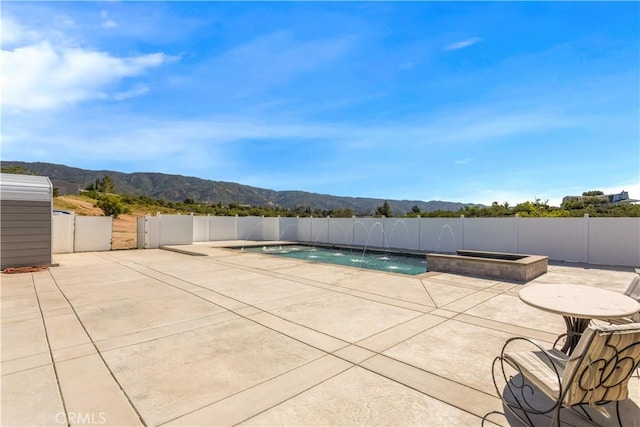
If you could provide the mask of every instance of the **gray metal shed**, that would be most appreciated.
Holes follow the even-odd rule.
[[[52,263],[52,220],[53,186],[48,177],[25,175],[9,174],[1,173],[0,178],[0,268],[44,265],[49,267]]]

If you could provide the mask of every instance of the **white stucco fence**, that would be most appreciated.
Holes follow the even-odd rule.
[[[452,252],[461,249],[546,255],[553,260],[624,266],[640,266],[640,218],[522,218],[518,217],[502,218],[297,218],[232,217],[178,215],[158,215],[138,218],[138,248],[156,248],[167,245],[226,240],[249,240],[264,241],[283,240],[319,244],[349,245],[363,247],[421,251]]]

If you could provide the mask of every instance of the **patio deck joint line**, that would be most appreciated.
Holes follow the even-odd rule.
[[[262,381],[244,389],[231,394],[214,401],[168,420],[161,422],[158,426],[162,426],[208,407],[211,406],[260,387],[288,374],[318,361],[328,356],[339,357],[325,351],[325,354],[304,363],[298,366],[285,371],[268,379]],[[350,366],[325,379],[310,386],[286,398],[278,403],[253,414],[247,418],[239,421],[235,424],[239,424],[257,416],[281,404],[286,402],[307,391],[331,379],[356,366],[354,363],[344,360],[352,366]]]
[[[276,407],[314,388],[342,374],[355,366],[356,366],[354,363],[352,366],[325,379],[291,396],[282,401],[277,404],[263,410],[255,414],[250,417],[243,420],[236,424],[240,424],[258,416],[263,413],[267,412],[267,411]]]
[[[25,356],[3,361],[2,364],[1,376],[9,375],[47,366],[49,365],[49,361],[45,362],[38,362],[35,364],[20,368],[21,369],[10,369],[7,372],[7,365],[11,368],[11,365],[19,363],[45,355],[51,355],[48,348],[47,351]]]
[[[419,280],[425,291],[434,305],[436,309],[440,308],[433,297],[432,297],[425,284],[422,278]]]
[[[365,366],[357,365],[364,369],[407,387],[453,407],[477,417],[481,419],[480,415],[472,412],[468,409],[447,401],[436,395],[438,393],[429,393],[408,383],[410,381],[404,382],[399,379],[394,378],[386,374]],[[500,400],[494,395],[459,382],[430,371],[424,369],[399,360],[384,354],[377,354],[383,358],[387,358],[399,364],[424,372],[429,375],[432,375],[439,378],[470,390],[476,393],[479,393],[497,400]],[[369,360],[373,359],[373,357],[368,359]]]
[[[251,318],[257,314],[263,313],[277,318],[281,320],[309,330],[322,335],[341,341],[346,342],[345,340],[296,322],[290,320],[264,310],[256,306],[244,302],[235,298],[227,296],[221,293],[206,287],[193,283],[172,275],[164,273],[153,268],[137,263],[132,263],[158,273],[203,289],[238,302],[245,306],[256,309],[259,313],[255,313],[248,315],[240,313],[236,310],[223,307],[191,291],[184,289],[158,278],[154,278],[146,274],[142,271],[116,261],[116,262],[141,274],[159,281],[160,282],[190,294],[210,304],[215,305],[235,314],[244,319],[254,323],[299,342],[330,355],[330,352],[309,343],[289,334],[262,323]],[[346,343],[346,346],[352,343]]]
[[[373,350],[368,349],[355,343],[349,345],[334,351],[330,354],[347,362],[355,365],[356,366],[360,366],[360,364],[380,354]],[[366,352],[373,353],[358,362],[354,362],[346,357],[347,356],[342,356],[335,353],[340,352],[349,348],[350,347],[355,347],[359,350]]]
[[[350,295],[354,292],[369,294],[378,299],[374,299],[362,297],[364,299],[410,310],[422,312],[422,311],[382,301],[382,299],[387,300],[395,300],[401,302],[423,306],[427,309],[433,309],[431,306],[403,299],[385,296],[369,291],[351,288],[331,283],[323,282],[315,279],[301,278],[281,271],[291,268],[289,265],[278,269],[266,269],[258,267],[249,267],[224,260],[218,260],[209,255],[209,261],[205,257],[202,261],[225,265],[228,267],[237,268],[244,271],[253,272],[257,271],[261,273],[269,276],[298,282],[323,289]],[[396,278],[400,275],[394,273],[378,272],[373,272],[367,269],[355,268],[358,271],[377,274],[379,273],[388,274]],[[348,268],[348,266],[337,265],[331,267],[336,268]],[[350,292],[336,290],[335,287],[349,291]],[[415,279],[422,281],[423,277],[419,277]],[[308,262],[301,261],[301,266]],[[330,285],[331,289],[325,287]],[[300,261],[293,259],[291,261]],[[399,276],[404,278],[404,275]]]
[[[464,323],[478,326],[479,324],[483,327],[497,331],[512,334],[514,333],[508,329],[517,328],[527,332],[520,335],[530,337],[543,334],[549,335],[550,340],[546,342],[552,343],[557,337],[554,333],[542,331],[524,326],[510,324],[490,319],[486,319],[465,313],[459,313],[450,319]],[[476,323],[467,318],[468,316],[479,320]],[[507,328],[501,328],[497,325],[507,325]],[[538,338],[536,339],[540,341],[546,341],[546,340]]]
[[[225,323],[236,319],[229,319],[214,323],[180,330],[176,332],[172,332],[167,334],[145,339],[135,341],[135,344],[147,343],[181,334],[187,332],[196,331],[200,329],[207,328],[213,325]],[[122,335],[115,338],[113,337],[109,337],[97,340],[96,343],[102,344],[116,339],[120,339],[126,337],[134,337],[142,333],[162,329],[167,327],[167,325],[164,325]],[[171,324],[171,326],[183,324],[218,316],[224,313],[217,313],[219,314],[210,315],[198,318],[178,322]],[[111,347],[105,346],[104,352],[121,349],[132,346],[133,344],[129,343]]]
[[[255,309],[262,313],[266,313],[282,320],[332,338],[342,341],[344,339],[323,332],[302,324],[298,323],[264,310],[256,306],[226,295],[212,289],[203,286],[160,271],[156,269],[134,262],[131,263],[138,265],[144,269],[148,269],[155,272],[189,284],[217,294],[233,300]],[[230,311],[239,316],[281,334],[307,345],[327,353],[326,350],[316,347],[284,332],[263,324],[251,318],[254,314],[249,316],[239,313],[235,310],[222,307],[224,309]],[[158,278],[153,278],[167,285],[188,293],[211,304],[218,305],[201,296]],[[398,306],[354,295],[350,293],[333,290],[334,292],[382,304],[398,307]],[[401,323],[402,324],[415,319],[425,314],[424,312],[404,307],[400,307],[401,308],[419,313],[414,317],[406,321]],[[143,272],[127,265],[119,262],[121,265],[134,270],[148,277],[152,277]],[[293,280],[292,276],[280,277],[289,280]],[[384,331],[380,331],[370,336],[373,336]],[[250,268],[245,270],[252,271]],[[362,339],[370,338],[369,336]],[[321,295],[316,298],[321,298]],[[316,287],[315,285],[309,285]]]
[[[111,377],[121,391],[136,415],[143,426],[147,426],[142,416],[125,390],[117,379],[98,348],[94,340],[77,313],[75,308],[60,287],[52,272],[48,270],[56,287],[66,301],[80,325],[89,339],[92,346]],[[65,413],[66,415],[66,408]]]
[[[409,310],[415,311],[421,313],[427,313],[428,311],[423,311],[413,308],[409,308],[403,305],[394,304],[388,301],[398,301],[404,304],[414,304],[420,306],[424,306],[426,310],[430,310],[435,308],[427,305],[392,297],[383,296],[369,291],[351,288],[335,284],[323,282],[317,280],[299,277],[273,270],[267,270],[255,267],[247,268],[237,264],[229,263],[231,267],[251,272],[256,271],[269,276],[299,282],[311,286],[351,296],[357,296],[363,299]],[[358,295],[363,294],[371,295],[371,297]],[[227,263],[221,261],[220,263],[229,266]],[[345,266],[335,266],[335,268],[340,268]],[[368,270],[363,270],[368,273]]]
[[[423,329],[418,332],[403,339],[379,351],[366,347],[357,343],[360,343],[383,333],[410,322],[414,321],[423,316],[418,316],[418,317],[410,319],[406,321],[395,326],[389,328],[385,330],[369,336],[353,344],[371,351],[383,356],[388,357],[383,354],[382,353],[390,349],[423,333],[440,325],[445,322],[453,319],[454,318],[441,318],[444,319],[427,328]]]
[[[359,345],[356,343],[359,343],[392,330],[396,328],[400,327],[416,320],[424,316],[429,313],[423,313],[416,316],[396,324],[387,328],[374,333],[363,338],[353,343],[353,345]],[[423,330],[417,333],[411,337],[403,340],[401,342],[409,339],[424,332],[425,331],[431,329],[431,327]],[[443,322],[437,323],[439,324]],[[398,344],[394,344],[394,346]],[[374,350],[369,350],[372,351]]]
[[[457,312],[459,315],[478,306],[485,302],[489,299],[502,295],[506,294],[510,291],[502,291],[492,290],[490,291],[496,293],[490,297],[479,302],[466,308],[462,311],[457,311],[447,307],[454,304],[458,303],[461,301],[470,297],[487,291],[489,289],[478,289],[463,297],[451,302],[446,304],[440,308],[447,310]]]
[[[41,305],[40,300],[35,282],[34,275],[35,273],[29,273],[31,276],[31,280],[39,310],[42,323],[44,330],[45,339],[46,341],[50,359],[56,381],[56,385],[60,399],[61,403],[65,416],[66,425],[70,426],[68,418],[68,413],[64,397],[61,386],[57,368],[54,359],[48,332]],[[51,274],[50,269],[48,274]]]

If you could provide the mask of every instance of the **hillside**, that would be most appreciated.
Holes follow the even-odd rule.
[[[231,182],[207,180],[195,177],[157,173],[127,173],[105,170],[95,171],[48,163],[34,162],[2,161],[2,167],[19,166],[55,180],[59,180],[77,183],[82,188],[108,175],[115,184],[115,192],[138,196],[142,195],[177,202],[192,199],[212,204],[222,202],[223,204],[236,203],[258,206],[279,206],[290,209],[302,206],[312,209],[331,210],[345,208],[350,208],[355,214],[371,214],[384,203],[385,199],[334,196],[300,191],[278,191],[248,186]],[[387,199],[392,211],[399,214],[409,212],[414,205],[426,212],[441,210],[457,211],[465,206],[482,206],[477,204],[440,201],[419,201]]]

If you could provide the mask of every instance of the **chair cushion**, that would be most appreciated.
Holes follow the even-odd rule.
[[[634,369],[640,361],[640,323],[630,323],[623,325],[591,325],[585,330],[570,357],[558,350],[540,351],[510,352],[503,355],[504,360],[540,390],[554,399],[562,399],[563,404],[569,406],[585,403],[596,403],[626,399],[628,395],[628,381]]]
[[[560,381],[563,375],[565,369],[567,356],[559,350],[554,349],[545,352],[541,351],[534,351],[505,353],[504,358],[506,362],[519,372],[539,389],[549,396],[558,399],[560,391]]]
[[[605,325],[591,326],[586,330],[566,366],[562,380],[563,384],[568,384],[568,389],[563,402],[568,405],[573,405],[581,403],[593,403],[626,399],[628,395],[628,381],[635,367],[640,359],[640,324],[635,323],[620,325]]]
[[[631,282],[625,291],[624,294],[640,302],[640,276],[636,276]]]

